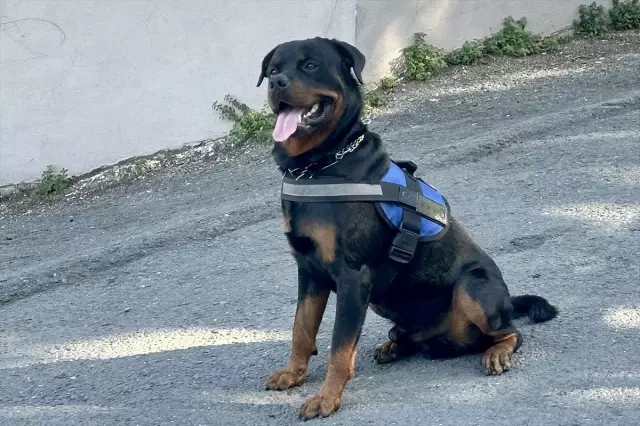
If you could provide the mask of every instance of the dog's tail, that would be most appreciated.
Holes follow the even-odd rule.
[[[511,302],[514,309],[514,318],[518,318],[528,316],[531,321],[535,323],[539,323],[548,321],[556,317],[558,313],[558,309],[552,305],[543,297],[535,295],[523,295],[511,297]]]

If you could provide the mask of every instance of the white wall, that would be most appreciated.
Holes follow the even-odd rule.
[[[426,31],[430,43],[446,48],[456,47],[465,40],[485,36],[499,29],[505,15],[528,16],[533,32],[549,32],[570,24],[582,0],[183,0],[0,0],[0,185],[37,179],[48,164],[68,168],[73,175],[131,157],[219,136],[228,130],[229,124],[219,120],[210,105],[230,93],[254,107],[262,107],[265,97],[265,87],[255,88],[262,58],[276,44],[290,39],[320,36],[336,37],[357,45],[368,56],[365,77],[370,80],[389,74],[389,62],[398,56],[401,48],[411,43],[413,32]]]
[[[168,1],[164,0],[46,1],[8,0],[1,4],[0,55],[0,185],[36,179],[48,163],[68,168],[71,173],[80,173],[130,157],[223,135],[229,124],[221,122],[210,105],[230,93],[258,108],[264,103],[265,87],[256,88],[262,57],[277,43],[293,38],[303,38],[324,34],[355,42],[355,0],[315,0],[302,2],[287,0],[244,0],[224,1],[202,0]]]
[[[389,63],[400,55],[402,49],[413,42],[413,33],[418,32],[427,32],[427,42],[448,50],[459,47],[467,40],[484,37],[501,29],[504,18],[510,15],[516,20],[524,16],[528,21],[527,29],[535,33],[549,34],[571,24],[578,15],[578,7],[582,4],[590,4],[593,0],[359,0],[357,6],[356,44],[368,58],[367,78],[377,79],[389,74]],[[610,7],[611,0],[598,0],[598,3]]]

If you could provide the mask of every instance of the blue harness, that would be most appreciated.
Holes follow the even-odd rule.
[[[282,183],[281,199],[298,202],[374,202],[377,210],[384,221],[398,232],[389,251],[389,257],[401,263],[408,263],[414,256],[418,242],[433,241],[441,238],[446,232],[449,226],[449,204],[439,191],[413,175],[417,167],[412,161],[391,161],[388,169],[379,184],[350,183],[329,178],[295,180],[284,175]]]
[[[400,228],[405,211],[400,204],[387,202],[381,202],[377,205],[381,208],[384,217],[386,217],[388,223],[396,229]],[[441,233],[446,228],[442,224],[424,216],[420,216],[420,236],[422,240],[429,239]],[[396,163],[391,162],[387,173],[382,177],[381,182],[387,182],[407,187],[407,178],[405,170],[401,169]],[[417,179],[420,185],[420,189],[423,196],[440,205],[445,209],[447,206],[446,201],[439,191],[418,178]]]

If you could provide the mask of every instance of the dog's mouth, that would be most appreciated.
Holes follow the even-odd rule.
[[[328,121],[332,108],[332,102],[328,99],[321,99],[310,107],[295,107],[284,102],[279,102],[277,119],[273,134],[273,139],[278,142],[283,142],[295,134],[299,136],[308,136],[319,128]]]

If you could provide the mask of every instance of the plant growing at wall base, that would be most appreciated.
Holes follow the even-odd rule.
[[[36,189],[37,194],[41,196],[49,196],[54,194],[61,193],[69,187],[71,186],[71,180],[67,174],[68,170],[64,168],[58,171],[54,170],[53,166],[48,165],[42,173],[40,181]]]
[[[230,95],[226,95],[224,98],[225,103],[214,102],[213,109],[218,112],[220,118],[233,122],[233,126],[229,134],[230,138],[237,143],[246,143],[251,141],[259,143],[265,143],[271,141],[271,134],[275,124],[275,118],[272,112],[265,107],[261,110],[253,110],[247,105],[239,101]]]
[[[609,11],[610,24],[612,29],[617,31],[621,31],[635,29],[640,29],[640,0],[632,0],[628,1],[622,0],[613,0],[612,8]]]
[[[548,51],[552,51],[556,49],[558,45],[557,41],[553,38],[536,35],[526,30],[527,20],[523,17],[518,20],[514,20],[510,15],[503,22],[503,28],[495,34],[486,38],[483,43],[483,53],[487,55],[497,55],[519,57],[523,57]]]
[[[363,110],[362,112],[363,116],[368,116],[372,112],[374,108],[382,107],[388,105],[389,101],[388,94],[378,89],[373,90],[363,94]]]
[[[596,37],[605,34],[608,30],[608,21],[605,8],[594,1],[594,2],[589,5],[583,5],[579,6],[579,17],[573,21],[573,27],[576,34],[583,37]]]
[[[478,62],[485,56],[483,52],[483,41],[473,40],[475,41],[466,41],[463,46],[450,52],[445,56],[445,60],[448,65],[472,65]]]
[[[397,84],[397,80],[395,78],[386,76],[380,79],[378,86],[374,89],[368,92],[363,92],[363,105],[362,116],[365,117],[369,116],[372,112],[374,108],[382,107],[388,105],[391,93],[393,92]]]
[[[414,34],[414,43],[403,49],[403,54],[405,62],[404,76],[409,80],[413,80],[424,81],[438,74],[447,65],[444,59],[444,51],[432,45],[427,44],[425,40],[427,34],[420,32]]]
[[[389,92],[396,88],[397,82],[397,80],[392,77],[388,76],[380,79],[379,86],[378,86],[381,90],[385,92]]]

